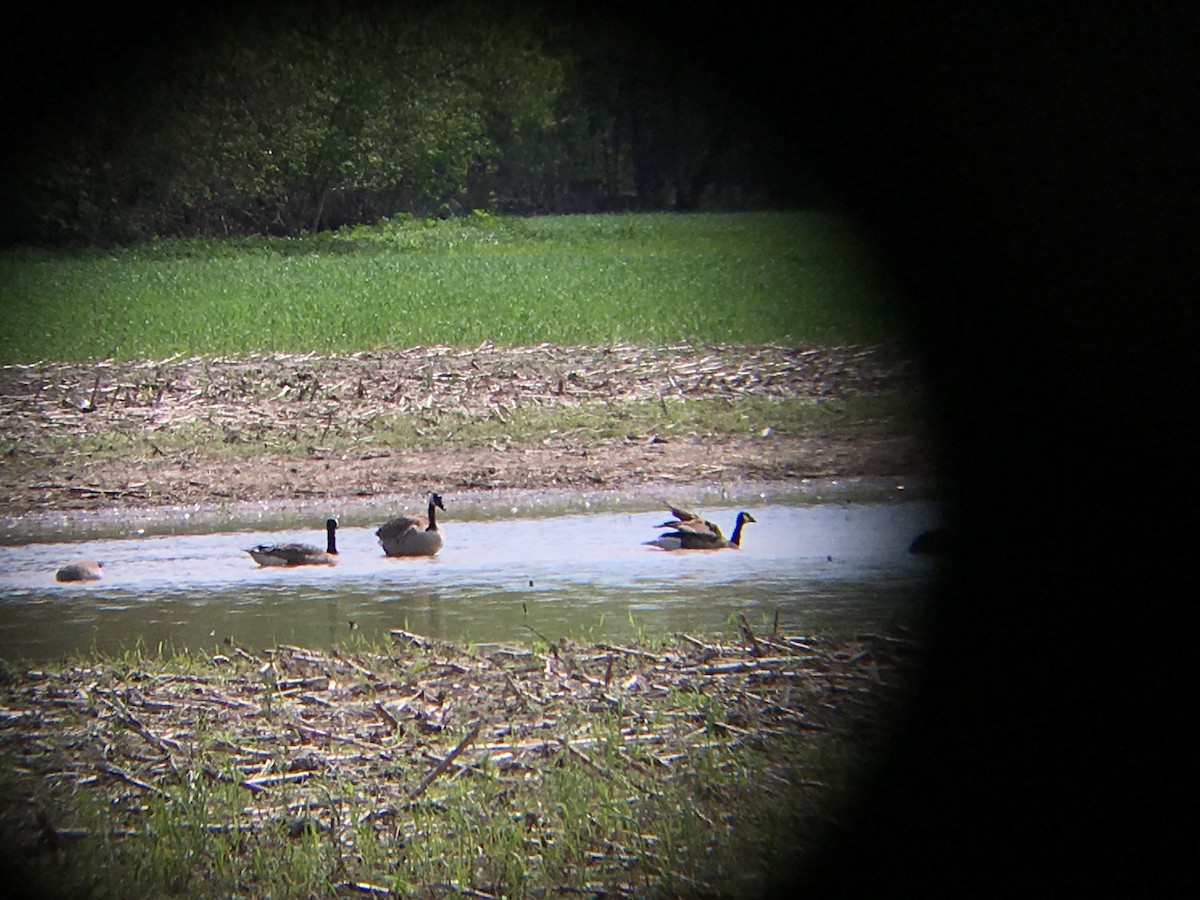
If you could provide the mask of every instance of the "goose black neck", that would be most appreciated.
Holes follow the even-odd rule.
[[[428,522],[427,531],[432,531],[436,530],[436,507],[435,500],[431,497],[428,508]]]
[[[331,519],[326,523],[327,533],[327,553],[331,555],[337,555],[336,540],[336,532],[337,524],[335,520]]]
[[[744,515],[740,512],[736,519],[734,529],[729,543],[735,546],[740,546],[740,541],[741,533],[744,523]]]

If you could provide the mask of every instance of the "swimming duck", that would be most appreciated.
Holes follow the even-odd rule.
[[[305,565],[331,565],[336,563],[338,553],[335,536],[338,521],[331,518],[326,521],[327,546],[324,552],[315,546],[301,543],[290,543],[269,545],[261,544],[245,551],[261,566],[284,566],[291,567]]]
[[[103,576],[103,563],[90,560],[83,560],[65,565],[56,571],[56,580],[60,582],[71,582],[100,580]]]
[[[730,548],[735,549],[740,547],[741,533],[744,525],[756,521],[752,515],[744,511],[738,513],[731,538],[725,539],[719,527],[713,522],[704,520],[694,513],[672,507],[671,512],[675,519],[661,524],[656,527],[670,529],[655,540],[644,543],[666,550],[693,549],[709,550]]]
[[[402,516],[385,523],[375,532],[386,555],[390,557],[421,556],[434,556],[443,546],[443,535],[436,522],[435,509],[445,510],[442,497],[434,491],[430,497],[426,516]]]

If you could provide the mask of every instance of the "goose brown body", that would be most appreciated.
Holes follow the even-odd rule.
[[[385,523],[377,529],[376,534],[386,555],[390,557],[433,556],[441,549],[444,543],[444,538],[436,519],[436,509],[446,510],[441,495],[435,492],[430,497],[426,516],[400,516]]]
[[[910,544],[908,552],[915,554],[943,555],[953,553],[956,548],[956,539],[954,534],[949,528],[941,527],[922,532]]]
[[[731,538],[726,539],[717,525],[690,511],[672,507],[671,512],[676,518],[660,524],[659,528],[670,529],[654,540],[646,542],[647,545],[656,546],[665,550],[698,550],[739,549],[742,530],[745,524],[756,521],[752,515],[744,511],[738,513]]]
[[[260,544],[245,551],[261,566],[275,566],[292,567],[306,565],[331,565],[336,563],[338,552],[336,545],[337,520],[331,518],[326,521],[327,542],[325,550],[309,544],[300,543]]]

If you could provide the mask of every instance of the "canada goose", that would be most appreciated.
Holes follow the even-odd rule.
[[[65,565],[56,571],[56,580],[60,582],[71,582],[100,580],[103,576],[103,563],[90,560],[83,560]]]
[[[742,529],[745,524],[757,521],[748,512],[739,512],[736,518],[734,530],[730,539],[725,539],[719,527],[711,521],[704,520],[694,513],[671,507],[671,513],[675,516],[675,520],[665,522],[656,527],[671,529],[655,540],[644,543],[666,550],[693,549],[708,550],[730,548],[739,549]]]
[[[313,545],[298,543],[292,543],[268,545],[259,545],[245,551],[261,566],[272,566],[331,565],[336,563],[338,554],[335,537],[337,521],[331,518],[326,521],[327,547],[324,551]]]
[[[910,544],[908,552],[915,554],[921,554],[940,555],[953,553],[957,547],[954,534],[949,528],[941,527],[922,532]]]
[[[416,516],[402,516],[385,523],[375,532],[386,555],[390,557],[421,556],[433,556],[443,547],[443,536],[436,522],[435,509],[445,509],[441,496],[436,492],[431,494],[426,517]]]

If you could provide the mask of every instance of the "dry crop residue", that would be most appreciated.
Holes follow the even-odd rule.
[[[237,648],[211,659],[209,674],[146,671],[138,667],[98,664],[12,673],[0,687],[0,748],[10,757],[36,795],[8,805],[6,825],[34,855],[81,840],[100,839],[71,818],[71,792],[95,792],[112,811],[117,838],[142,835],[148,795],[175,802],[200,782],[223,781],[245,792],[237,828],[246,836],[283,821],[305,821],[331,835],[353,873],[356,842],[368,834],[385,843],[416,832],[413,807],[421,796],[437,796],[446,782],[466,775],[500,815],[525,816],[531,842],[556,839],[551,810],[539,807],[538,784],[565,759],[584,766],[593,777],[621,779],[644,798],[700,764],[697,756],[716,742],[755,748],[788,735],[822,736],[858,723],[877,734],[915,658],[915,646],[904,636],[864,636],[850,640],[753,634],[744,622],[741,642],[723,646],[682,634],[662,649],[560,641],[544,650],[494,647],[470,651],[396,629],[393,653],[352,656],[281,645],[256,656]],[[587,848],[589,886],[625,891],[626,861],[614,848],[637,845],[637,834],[614,834]],[[616,724],[602,734],[596,722],[607,716]],[[680,698],[708,698],[717,704],[683,703]],[[228,821],[193,825],[229,829]]]
[[[429,452],[382,446],[375,425],[402,416],[420,440],[436,441],[449,430],[445,422],[495,420],[499,429],[520,411],[585,407],[613,409],[625,404],[720,398],[833,399],[917,386],[912,365],[890,347],[865,346],[806,349],[782,346],[557,347],[500,348],[487,344],[471,349],[432,347],[328,357],[311,354],[254,355],[238,359],[105,360],[92,364],[37,363],[0,367],[0,488],[11,511],[289,498],[313,493],[334,498],[414,492],[429,488],[474,489],[590,486],[625,487],[641,483],[918,473],[926,467],[924,447],[914,436],[679,435],[669,440],[646,432],[608,439],[566,432],[535,441],[494,440],[482,445],[450,441]],[[207,449],[193,450],[177,438],[189,429]]]

